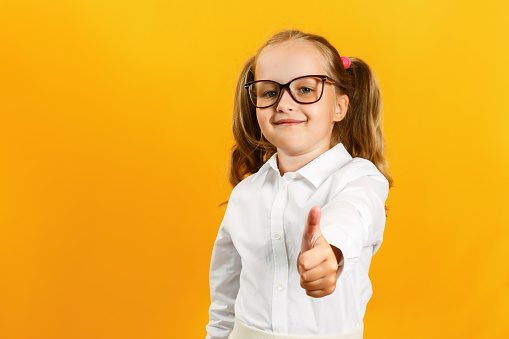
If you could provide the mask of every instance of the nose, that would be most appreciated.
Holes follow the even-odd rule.
[[[296,103],[292,97],[291,96],[288,88],[283,88],[277,103],[276,102],[277,107],[277,111],[293,110]]]

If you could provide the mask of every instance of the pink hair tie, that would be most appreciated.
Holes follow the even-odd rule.
[[[345,69],[348,69],[349,68],[351,64],[351,60],[347,57],[343,56],[341,56],[342,61]]]

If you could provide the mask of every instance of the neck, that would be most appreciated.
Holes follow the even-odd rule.
[[[281,176],[288,172],[294,172],[298,170],[331,148],[328,146],[315,149],[307,152],[297,153],[291,153],[278,149],[276,157],[277,158],[278,168]]]

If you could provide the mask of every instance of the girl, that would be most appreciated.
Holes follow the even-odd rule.
[[[247,61],[239,78],[235,96],[233,127],[235,142],[231,156],[230,181],[234,186],[213,249],[210,271],[211,302],[207,330],[207,338],[356,338],[362,338],[366,305],[372,294],[368,272],[372,257],[381,245],[386,215],[384,206],[392,181],[384,155],[381,122],[381,96],[376,78],[366,63],[358,58],[341,57],[335,48],[323,37],[294,30],[286,30],[274,35]]]

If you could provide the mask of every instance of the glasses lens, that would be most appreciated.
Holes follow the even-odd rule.
[[[257,107],[266,107],[274,104],[278,97],[279,93],[279,86],[277,83],[270,81],[260,81],[250,85],[249,89],[249,93],[252,101]]]
[[[322,93],[323,82],[321,78],[313,76],[308,76],[310,77],[305,77],[294,80],[290,85],[290,89],[294,98],[299,102],[304,103],[312,103],[317,101],[320,97]]]
[[[319,100],[321,96],[323,88],[323,81],[321,77],[311,76],[294,79],[290,84],[290,88],[293,98],[300,103],[313,103]],[[255,106],[262,108],[273,105],[279,97],[280,93],[279,94],[280,89],[279,84],[272,81],[265,80],[261,81],[258,81],[250,85],[249,92],[250,97]]]

